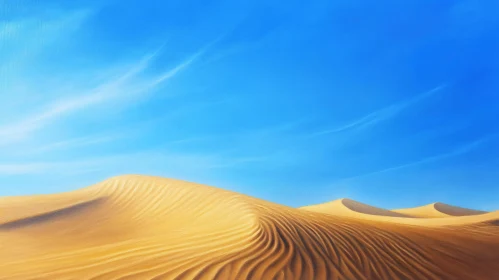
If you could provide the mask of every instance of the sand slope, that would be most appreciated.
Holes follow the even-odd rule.
[[[347,200],[335,202],[333,206],[349,214],[336,216],[318,211],[325,208],[294,209],[215,188],[171,179],[131,175],[112,178],[101,183],[78,191],[54,195],[0,199],[0,279],[278,279],[499,279],[499,230],[497,213],[451,218],[456,219],[446,225],[427,225],[399,224],[397,220],[447,220],[414,218]],[[360,213],[360,219],[350,212]]]
[[[484,214],[488,212],[458,207],[438,202],[431,204],[413,208],[400,209],[392,210],[392,211],[397,213],[404,214],[415,217],[430,218],[436,218],[458,216],[464,216]]]

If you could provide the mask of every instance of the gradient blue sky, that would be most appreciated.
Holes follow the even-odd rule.
[[[499,210],[499,2],[495,0],[322,1],[188,0],[56,1],[0,0],[0,196],[59,192],[83,187],[115,175],[131,173],[172,177],[221,187],[290,206],[308,205],[345,197],[385,208],[411,207],[438,201],[485,210]]]

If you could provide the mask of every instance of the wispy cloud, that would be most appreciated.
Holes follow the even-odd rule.
[[[23,120],[0,127],[0,144],[21,140],[37,130],[41,129],[58,119],[66,115],[97,105],[129,97],[147,93],[160,84],[165,82],[173,78],[181,71],[186,69],[197,59],[206,52],[207,48],[205,46],[202,50],[197,52],[167,72],[148,78],[145,83],[137,77],[149,67],[155,57],[159,54],[159,50],[147,55],[122,74],[99,85],[90,90],[78,89],[74,92],[69,94],[70,98],[55,101],[40,112],[29,117]]]
[[[482,145],[499,137],[499,133],[495,133],[466,144],[459,147],[451,151],[433,156],[427,157],[423,159],[408,163],[379,170],[346,178],[341,179],[336,183],[359,179],[371,176],[395,171],[418,166],[426,164],[435,162],[449,158],[465,154],[470,152],[478,148]]]
[[[314,137],[326,135],[339,133],[347,131],[363,129],[374,125],[378,123],[392,118],[407,108],[412,106],[426,98],[430,97],[440,91],[444,89],[447,85],[443,84],[430,90],[419,94],[411,98],[395,104],[393,104],[381,109],[370,113],[364,116],[349,123],[339,127],[316,132],[311,134],[310,137]]]
[[[148,86],[149,88],[153,88],[158,85],[172,78],[180,72],[188,67],[202,56],[211,48],[222,39],[225,34],[223,34],[211,42],[207,44],[202,48],[193,54],[176,66],[170,70],[164,73],[159,75],[152,79]]]

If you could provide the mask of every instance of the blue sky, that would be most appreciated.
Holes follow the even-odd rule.
[[[499,2],[493,0],[399,1],[228,1],[222,0],[188,1],[58,1],[0,0],[0,196],[61,192],[83,187],[115,175],[132,173],[165,176],[212,185],[295,207],[346,197],[386,208],[412,207],[438,201],[485,210],[499,210]]]

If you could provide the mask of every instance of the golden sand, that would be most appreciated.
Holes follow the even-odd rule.
[[[53,195],[0,198],[0,279],[239,279],[297,279],[301,280],[340,279],[356,280],[395,279],[499,279],[499,212],[486,213],[465,211],[446,205],[433,205],[435,210],[423,208],[389,211],[346,199],[319,205],[295,209],[212,187],[171,179],[133,175],[113,178],[81,190]]]

